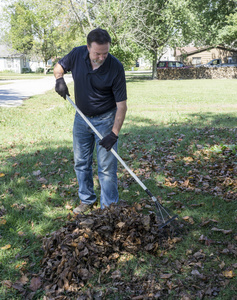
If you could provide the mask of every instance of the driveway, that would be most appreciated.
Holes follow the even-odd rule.
[[[22,105],[23,101],[24,100],[34,95],[43,94],[47,91],[55,88],[55,80],[54,76],[47,77],[40,79],[18,80],[6,81],[5,80],[6,84],[0,85],[0,107],[12,107]],[[73,80],[71,75],[65,75],[64,78],[67,84]],[[0,83],[4,83],[1,80]]]

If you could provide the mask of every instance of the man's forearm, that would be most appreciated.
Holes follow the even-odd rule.
[[[124,121],[127,109],[127,106],[126,101],[122,101],[117,103],[117,112],[116,112],[114,124],[112,130],[114,133],[115,134],[118,136],[119,133]]]
[[[64,73],[64,69],[62,67],[59,63],[57,63],[54,68],[54,75],[56,79],[63,77]]]

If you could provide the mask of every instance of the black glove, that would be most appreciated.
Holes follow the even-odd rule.
[[[102,146],[108,151],[111,150],[111,149],[116,142],[117,142],[118,136],[115,135],[113,131],[111,131],[110,134],[107,135],[98,143]]]
[[[66,99],[66,95],[69,95],[70,96],[68,89],[68,88],[63,77],[59,77],[61,78],[56,79],[55,91],[62,97],[65,99]]]

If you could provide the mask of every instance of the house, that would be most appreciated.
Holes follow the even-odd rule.
[[[0,71],[11,71],[16,73],[20,73],[31,72],[29,71],[36,72],[38,68],[39,69],[45,69],[45,70],[50,67],[52,67],[52,60],[49,60],[46,67],[44,62],[39,58],[35,57],[31,57],[31,59],[27,56],[23,54],[16,52],[18,51],[13,50],[5,45],[0,45]]]
[[[174,49],[173,49],[169,47],[165,47],[163,50],[162,56],[161,56],[159,60],[162,61],[171,61],[175,60],[175,53]]]
[[[30,69],[29,64],[29,60],[26,56],[26,55],[19,53],[16,51],[9,48],[5,45],[0,45],[0,71],[12,71],[16,73],[23,73],[25,67],[25,70]]]
[[[205,64],[214,59],[221,59],[223,63],[237,62],[237,49],[233,49],[227,48],[223,46],[214,46],[212,47],[208,46],[210,47],[205,47],[199,49],[195,47],[190,47],[178,48],[175,50],[175,54],[176,60],[180,60],[184,62],[189,65],[194,65]]]

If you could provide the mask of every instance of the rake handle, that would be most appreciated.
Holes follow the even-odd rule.
[[[110,150],[112,153],[117,159],[125,168],[135,180],[142,188],[152,199],[155,203],[158,203],[162,206],[157,200],[155,196],[153,196],[151,192],[148,189],[141,181],[136,175],[127,165],[113,148]],[[66,96],[67,100],[68,100],[78,113],[83,119],[87,124],[102,141],[103,137],[93,125],[80,110],[76,105],[67,94]]]

